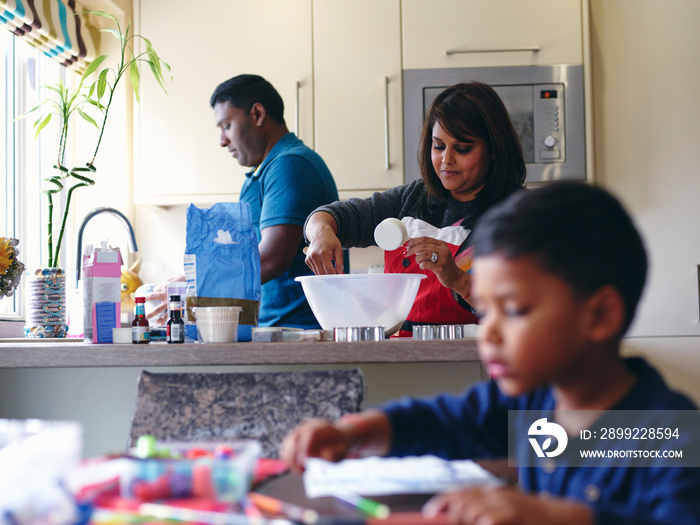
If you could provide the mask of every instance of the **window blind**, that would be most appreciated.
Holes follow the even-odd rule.
[[[22,39],[26,41],[63,65],[82,73],[88,65],[96,56],[92,30],[87,21],[87,16],[82,7],[73,0],[0,0],[0,24]]]

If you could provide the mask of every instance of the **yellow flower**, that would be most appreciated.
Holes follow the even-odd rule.
[[[5,275],[12,264],[12,257],[14,253],[12,246],[9,244],[9,240],[7,240],[3,237],[0,237],[0,275]]]

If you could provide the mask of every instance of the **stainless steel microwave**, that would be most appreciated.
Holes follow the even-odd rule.
[[[477,80],[491,85],[502,99],[510,115],[521,142],[527,169],[527,182],[539,182],[557,180],[586,180],[586,156],[583,67],[579,65],[555,65],[551,66],[519,66],[408,70],[403,71],[404,141],[405,181],[409,182],[420,178],[417,156],[419,140],[424,118],[431,103],[442,90],[457,83]]]

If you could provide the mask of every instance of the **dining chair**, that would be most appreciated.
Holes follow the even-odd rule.
[[[361,369],[278,372],[229,373],[154,373],[144,370],[139,376],[134,410],[127,446],[133,446],[141,435],[150,434],[160,441],[223,441],[239,439],[255,439],[261,441],[263,457],[276,458],[282,441],[288,432],[305,419],[316,417],[334,420],[345,414],[359,412],[366,395],[366,381]]]

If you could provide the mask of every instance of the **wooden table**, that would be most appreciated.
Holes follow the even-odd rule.
[[[74,368],[97,367],[170,366],[244,365],[289,365],[388,363],[462,363],[479,361],[475,339],[424,341],[405,338],[373,342],[303,342],[204,344],[170,344],[159,342],[144,345],[122,344],[91,344],[79,342],[55,342],[12,340],[8,342],[0,342],[0,368]]]

